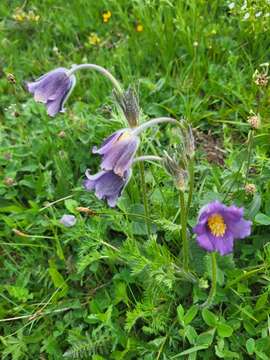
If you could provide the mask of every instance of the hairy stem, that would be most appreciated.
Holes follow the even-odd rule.
[[[181,232],[182,242],[183,262],[183,269],[188,272],[189,262],[189,252],[187,234],[187,219],[186,214],[187,216],[186,209],[184,195],[184,194],[180,189],[180,205],[181,213],[180,211],[181,221]]]
[[[100,73],[109,79],[112,83],[115,88],[118,92],[120,94],[124,93],[120,84],[112,74],[107,70],[101,66],[94,64],[81,64],[79,65],[74,65],[70,71],[69,70],[68,76],[70,76],[77,71],[83,69],[90,69],[98,71]]]
[[[133,163],[143,161],[162,161],[162,158],[158,156],[150,155],[144,155],[146,156],[142,156],[136,157],[133,161]]]
[[[249,166],[250,168],[251,155],[252,151],[254,131],[252,130],[250,130],[248,136],[248,150],[247,163],[245,179],[245,186],[248,180]]]
[[[207,300],[200,306],[203,308],[207,308],[211,306],[213,301],[216,294],[217,271],[216,252],[211,252],[211,256],[212,274],[212,283],[210,291]]]
[[[139,161],[139,165],[141,181],[142,191],[143,200],[145,216],[145,221],[147,229],[148,235],[150,237],[151,232],[149,220],[149,211],[147,199],[147,192],[145,178],[145,174],[144,165],[142,161]]]
[[[186,210],[186,215],[188,218],[189,210],[191,205],[193,193],[194,187],[194,157],[189,161],[188,165],[189,181],[189,190],[187,203]]]
[[[161,123],[172,123],[177,125],[180,126],[180,122],[175,119],[168,117],[161,117],[159,118],[155,118],[143,123],[133,131],[133,135],[138,135],[142,132],[149,128]]]

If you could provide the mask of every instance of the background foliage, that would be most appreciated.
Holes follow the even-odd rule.
[[[61,359],[65,358],[166,360],[171,359],[269,359],[269,259],[270,191],[269,140],[269,89],[260,90],[252,80],[253,73],[260,64],[269,61],[269,1],[229,3],[225,1],[187,0],[111,0],[107,1],[59,0],[30,1],[2,0],[0,4],[0,134],[1,138],[0,175],[0,255],[1,272],[0,299],[0,348],[2,359]],[[161,167],[146,164],[146,177],[151,219],[151,236],[147,236],[138,172],[134,167],[133,177],[116,209],[110,209],[90,193],[85,193],[81,187],[86,168],[97,169],[99,160],[89,152],[91,148],[120,126],[120,114],[114,105],[110,84],[99,75],[92,72],[79,72],[77,85],[67,104],[67,113],[54,119],[48,118],[43,107],[36,104],[23,88],[23,80],[37,77],[53,68],[91,61],[106,67],[127,87],[131,83],[136,85],[145,118],[167,115],[187,118],[193,126],[197,139],[196,162],[196,189],[189,220],[190,227],[195,224],[199,207],[215,198],[246,207],[246,217],[253,221],[252,237],[236,243],[234,254],[218,259],[218,286],[216,299],[211,309],[200,310],[199,306],[207,297],[211,271],[209,258],[191,238],[192,265],[201,280],[194,285],[182,278],[178,196],[171,181]],[[144,138],[142,152],[160,154],[160,148],[168,149],[179,140],[172,126],[161,126],[159,131],[149,129]],[[261,115],[262,125],[255,135],[248,178],[257,188],[256,194],[249,195],[244,190],[247,153],[248,116],[251,110]],[[78,220],[73,228],[64,228],[58,221],[64,213],[75,214]],[[113,14],[107,23],[103,22],[102,13],[108,10]],[[78,211],[77,206],[89,207],[91,216]],[[16,82],[8,81],[8,73],[14,74]]]

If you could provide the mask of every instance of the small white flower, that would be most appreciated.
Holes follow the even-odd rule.
[[[235,3],[233,2],[232,2],[228,4],[229,9],[231,10],[235,7]]]
[[[255,16],[256,17],[260,17],[262,15],[262,11],[260,11],[256,13]]]
[[[246,13],[243,18],[243,20],[247,20],[250,16],[250,14],[248,13]]]
[[[245,0],[241,8],[241,10],[242,10],[246,9],[247,5],[247,1]]]

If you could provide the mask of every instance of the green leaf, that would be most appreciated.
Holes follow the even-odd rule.
[[[212,330],[205,332],[201,333],[198,337],[196,341],[196,345],[204,345],[208,347],[212,344],[215,332],[215,329],[212,329]]]
[[[266,292],[262,294],[258,299],[255,306],[255,309],[258,310],[263,308],[267,302],[268,298],[268,292]]]
[[[49,273],[53,282],[55,288],[60,288],[61,290],[56,294],[56,298],[58,298],[62,297],[66,295],[68,290],[68,286],[60,272],[57,269],[55,264],[53,260],[49,260],[49,265],[50,265],[49,269]]]
[[[177,307],[177,312],[178,318],[181,324],[185,323],[184,322],[184,309],[181,304]]]
[[[270,216],[268,216],[262,213],[258,213],[255,218],[255,222],[258,224],[268,226],[266,225],[270,225]]]
[[[215,314],[210,311],[207,309],[203,309],[202,312],[202,316],[204,321],[207,325],[211,327],[215,327],[217,325],[218,319]]]
[[[209,347],[206,345],[201,345],[199,346],[195,346],[187,350],[186,350],[175,356],[171,357],[171,360],[176,359],[181,356],[186,355],[197,352],[200,350],[206,349]]]
[[[246,348],[249,354],[252,355],[254,353],[255,347],[255,340],[253,338],[249,338],[246,342]]]
[[[184,336],[186,336],[190,344],[194,345],[196,342],[196,340],[198,336],[195,329],[192,326],[188,325],[187,325],[183,331],[184,331]]]
[[[129,300],[126,289],[127,287],[126,283],[117,281],[116,283],[115,281],[114,292],[114,304],[117,304],[122,301],[128,306]]]
[[[184,316],[184,319],[183,320],[185,325],[188,325],[196,316],[198,311],[198,307],[197,305],[193,305],[187,312]]]
[[[72,213],[76,213],[76,207],[80,206],[79,205],[78,202],[72,199],[68,199],[64,201],[65,205],[65,206],[68,211]]]
[[[254,219],[254,218],[259,211],[261,206],[261,198],[260,194],[256,194],[253,199],[249,207],[246,212],[246,216],[250,219]]]
[[[217,327],[218,335],[224,338],[225,337],[229,337],[231,336],[233,332],[233,328],[230,326],[226,324],[222,323],[218,324]]]

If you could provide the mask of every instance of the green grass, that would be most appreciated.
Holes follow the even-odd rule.
[[[2,0],[0,4],[0,236],[0,352],[3,360],[81,358],[97,360],[250,359],[269,359],[269,263],[270,189],[269,134],[269,87],[261,89],[253,82],[252,75],[261,63],[269,62],[269,20],[270,4],[266,1],[248,2],[246,10],[240,1],[231,12],[226,1],[178,0],[42,1]],[[224,257],[217,256],[217,292],[211,308],[202,310],[198,307],[206,300],[211,284],[211,257],[198,247],[193,236],[189,233],[190,265],[197,280],[194,285],[182,272],[182,246],[180,232],[179,195],[170,178],[161,166],[145,163],[145,174],[149,218],[145,219],[139,167],[134,165],[133,175],[116,208],[112,209],[82,188],[85,169],[98,170],[100,159],[89,151],[112,132],[122,127],[123,116],[116,106],[109,82],[97,73],[85,70],[78,73],[76,87],[66,105],[67,112],[52,119],[48,117],[43,106],[36,103],[23,87],[23,81],[35,78],[58,66],[68,67],[85,62],[96,63],[110,70],[126,89],[132,83],[139,93],[142,121],[158,116],[185,117],[193,127],[196,138],[195,190],[188,219],[189,230],[194,226],[201,206],[214,199],[245,207],[245,217],[253,221],[251,236],[235,243],[235,253]],[[163,150],[172,151],[180,138],[172,125],[162,125],[143,134],[141,145],[142,154],[162,155]],[[249,125],[246,120],[251,111],[261,114],[262,126],[255,132],[250,154],[250,165],[247,171]],[[19,21],[13,18],[18,7],[40,16],[38,21]],[[77,224],[71,228],[64,228],[58,221],[64,213],[76,214]],[[255,183],[257,190],[254,195],[248,195],[244,189],[246,173],[248,183]],[[97,45],[91,45],[88,38],[94,32],[102,41]],[[112,16],[107,24],[103,23],[101,13],[110,9]],[[87,207],[95,213],[89,216],[75,209],[79,206]],[[6,79],[9,72],[15,76],[16,84],[12,84]],[[136,24],[143,24],[143,32],[136,32]],[[243,17],[248,11],[251,16],[244,22]],[[145,220],[150,224],[149,237]]]

